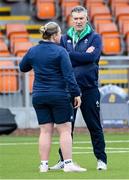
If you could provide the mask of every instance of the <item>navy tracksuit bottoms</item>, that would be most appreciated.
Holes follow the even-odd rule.
[[[95,88],[93,89],[82,91],[82,98],[81,96],[82,102],[81,107],[80,107],[83,117],[84,120],[90,133],[94,153],[97,159],[99,159],[106,163],[107,163],[107,157],[105,151],[105,143],[103,131],[100,120],[100,93],[98,89],[99,88]],[[59,149],[59,152],[61,160],[63,160],[63,155],[62,157],[61,149]],[[72,124],[72,136],[73,138],[73,133],[75,121]],[[76,109],[74,113],[74,114],[76,118]]]

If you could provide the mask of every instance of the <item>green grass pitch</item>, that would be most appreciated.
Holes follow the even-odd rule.
[[[27,136],[26,137],[20,136],[1,136],[0,139],[0,179],[129,179],[129,133],[105,133],[106,146],[106,150],[108,157],[108,171],[100,171],[96,170],[96,160],[93,154],[92,148],[90,140],[89,134],[76,134],[74,138],[73,149],[73,160],[83,167],[87,167],[87,172],[79,173],[65,173],[61,170],[57,171],[50,171],[46,173],[40,173],[38,167],[40,162],[39,158],[38,149],[38,136],[31,137]],[[53,142],[50,155],[49,166],[53,165],[57,162],[58,158],[58,146],[59,148],[58,140],[58,136],[53,136]]]

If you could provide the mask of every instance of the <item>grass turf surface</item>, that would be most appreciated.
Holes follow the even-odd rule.
[[[30,137],[2,136],[0,138],[0,179],[129,179],[129,133],[118,133],[112,134],[109,133],[105,134],[106,146],[106,150],[108,157],[108,171],[96,171],[96,160],[93,154],[90,139],[88,134],[76,135],[74,136],[73,151],[73,160],[83,167],[87,167],[87,172],[79,173],[64,173],[62,170],[58,171],[50,171],[47,173],[39,173],[38,167],[40,162],[39,158],[38,149],[38,137],[34,136],[35,137]],[[49,166],[53,165],[57,162],[58,158],[58,136],[53,136],[53,142],[50,155]]]

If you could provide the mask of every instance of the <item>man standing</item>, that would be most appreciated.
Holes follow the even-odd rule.
[[[98,87],[98,77],[99,61],[102,47],[101,36],[95,32],[89,24],[88,21],[88,16],[87,11],[84,7],[80,6],[77,6],[72,9],[71,14],[72,21],[74,26],[70,28],[64,36],[63,34],[61,41],[61,45],[68,51],[72,64],[77,82],[81,90],[82,94],[82,103],[80,108],[85,122],[90,133],[94,153],[97,160],[97,169],[100,170],[106,170],[107,168],[107,157],[105,151],[105,143],[104,136],[100,120],[100,93]],[[61,151],[59,148],[60,160],[55,166],[49,168],[52,170],[57,170],[63,168],[63,157]],[[74,128],[74,124],[73,122],[72,131],[73,133]]]

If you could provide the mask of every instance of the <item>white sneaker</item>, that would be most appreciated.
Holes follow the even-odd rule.
[[[42,165],[39,166],[40,172],[47,172],[48,170],[48,164],[47,166],[45,165],[40,164]]]
[[[59,161],[57,164],[51,167],[48,168],[51,170],[59,170],[64,168],[64,162],[63,161]]]
[[[69,164],[64,165],[64,172],[83,172],[88,170],[84,168],[82,168],[79,166],[73,163],[69,163]]]
[[[107,170],[107,166],[106,163],[102,162],[104,161],[98,160],[97,165],[97,170]]]

